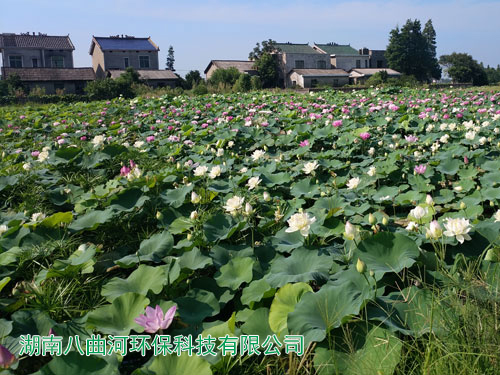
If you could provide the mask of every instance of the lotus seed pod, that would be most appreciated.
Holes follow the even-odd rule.
[[[366,272],[367,268],[366,264],[359,258],[358,258],[356,266],[356,270],[360,273],[362,273]]]

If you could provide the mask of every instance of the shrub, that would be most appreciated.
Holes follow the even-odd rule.
[[[238,92],[246,92],[250,91],[252,87],[251,82],[251,77],[247,74],[241,74],[236,82],[233,87],[233,91]]]
[[[259,76],[252,76],[251,79],[251,84],[252,90],[260,90],[262,87],[262,82]]]
[[[213,74],[209,80],[209,84],[213,86],[219,86],[222,82],[222,84],[231,86],[231,87],[235,84],[239,77],[241,73],[234,67],[224,69],[217,69]]]

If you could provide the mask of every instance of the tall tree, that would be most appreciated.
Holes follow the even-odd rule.
[[[276,53],[280,51],[280,49],[276,47],[276,41],[270,39],[261,43],[257,43],[253,50],[249,54],[249,60],[255,61],[254,67],[258,72],[262,85],[265,88],[277,87],[279,82],[279,75],[280,67]]]
[[[188,85],[189,89],[190,89],[198,84],[203,80],[199,71],[197,70],[191,70],[186,74],[185,79]]]
[[[439,79],[441,75],[441,71],[435,53],[436,45],[435,41],[436,35],[435,31],[430,20],[427,22],[425,32],[422,33],[420,21],[409,19],[400,30],[398,26],[390,32],[389,44],[386,51],[386,57],[390,68],[397,70],[405,74],[414,76],[420,81],[427,81],[433,78]]]
[[[175,59],[174,56],[174,51],[173,46],[169,46],[166,64],[166,69],[168,70],[175,71],[174,66]]]
[[[439,60],[442,65],[445,66],[446,72],[449,74],[453,81],[461,83],[467,83],[471,82],[475,85],[483,85],[488,84],[488,77],[484,69],[472,56],[465,53],[453,53],[450,55],[442,55]]]

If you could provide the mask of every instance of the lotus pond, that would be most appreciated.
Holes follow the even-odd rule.
[[[434,373],[429,363],[463,361],[463,369],[493,374],[500,372],[498,306],[500,298],[500,93],[487,91],[404,89],[374,89],[346,94],[330,91],[309,94],[260,92],[198,97],[171,96],[66,105],[0,107],[0,366],[8,374],[198,374],[281,373],[296,374],[379,374]],[[485,332],[480,349],[469,347],[468,361],[451,355],[450,343],[469,341]],[[225,336],[238,338],[237,356],[219,352]],[[216,354],[202,355],[202,338],[213,336]],[[302,337],[303,353],[288,353],[292,338]],[[126,352],[116,344],[117,338],[130,336],[135,341]],[[155,352],[162,338],[174,353],[165,355]],[[481,306],[480,315],[464,312],[469,306]],[[243,343],[246,338],[255,343],[253,354]],[[427,351],[429,343],[447,343]],[[95,350],[98,341],[107,355]]]

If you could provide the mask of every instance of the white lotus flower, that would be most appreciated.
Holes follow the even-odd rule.
[[[224,149],[222,148],[218,148],[217,151],[216,156],[218,157],[222,157],[224,154]]]
[[[494,214],[495,222],[500,222],[500,209]]]
[[[471,237],[467,234],[470,230],[470,222],[464,218],[454,218],[456,219],[446,218],[444,224],[445,230],[444,235],[451,237],[455,237],[461,244],[466,240],[471,240]]]
[[[437,239],[441,237],[442,235],[442,229],[438,221],[434,220],[430,223],[429,228],[426,229],[426,235],[428,238]]]
[[[361,180],[357,177],[354,177],[349,180],[347,184],[348,189],[356,189],[359,184]]]
[[[190,215],[190,219],[193,220],[197,219],[198,218],[198,214],[196,210],[194,211],[192,211]]]
[[[428,208],[424,208],[420,206],[418,206],[416,207],[410,211],[410,216],[411,216],[417,220],[419,220],[425,216],[428,212]]]
[[[305,174],[311,174],[316,168],[317,170],[318,165],[317,161],[312,161],[314,162],[309,162],[305,164],[302,170]]]
[[[142,176],[142,172],[136,165],[126,176],[129,181],[131,181]]]
[[[412,231],[418,229],[418,223],[411,221],[410,221],[406,227],[405,229],[408,231]]]
[[[35,222],[37,221],[41,221],[41,220],[45,219],[46,215],[40,212],[32,214],[31,220]]]
[[[269,201],[271,200],[271,196],[270,195],[266,190],[263,194],[263,198],[265,201]]]
[[[4,224],[3,224],[1,225],[0,226],[0,236],[5,232],[8,230],[8,226]]]
[[[243,197],[233,196],[232,198],[228,199],[224,208],[227,212],[233,215],[235,215],[240,209],[241,211],[244,202],[244,198]]]
[[[469,140],[473,140],[475,138],[476,134],[476,132],[474,131],[469,131],[465,133],[465,139]]]
[[[40,154],[38,155],[38,159],[36,159],[40,162],[42,162],[48,159],[49,155],[49,152],[47,150],[40,152]]]
[[[431,205],[435,204],[434,203],[433,199],[431,195],[427,194],[426,199],[426,204]]]
[[[300,231],[302,236],[307,237],[309,233],[310,227],[316,220],[315,216],[310,217],[308,213],[297,213],[292,215],[288,221],[289,228],[286,229],[285,232],[290,233]]]
[[[244,211],[245,215],[250,216],[253,212],[253,207],[247,202],[245,205],[245,209]]]
[[[197,176],[204,176],[208,170],[208,167],[206,166],[198,166],[194,171],[194,175]]]
[[[376,174],[376,167],[372,166],[371,166],[368,171],[367,174],[372,177]]]
[[[22,167],[23,167],[24,170],[29,171],[31,169],[31,165],[28,161],[27,163],[24,163]]]
[[[253,160],[253,161],[257,161],[259,159],[263,156],[265,155],[265,151],[261,150],[255,150],[251,156]]]
[[[201,200],[200,196],[195,192],[193,191],[191,194],[191,202],[194,204],[196,204],[200,202]]]
[[[211,179],[215,179],[216,177],[220,176],[221,172],[221,169],[219,165],[212,167],[211,172],[210,170],[209,176]]]
[[[134,143],[134,147],[137,148],[141,148],[145,143],[144,141],[137,141]]]
[[[248,180],[247,185],[249,188],[249,190],[252,190],[258,186],[262,180],[258,177],[253,177]]]
[[[349,240],[353,240],[355,238],[357,231],[356,227],[353,225],[348,221],[347,221],[345,225],[344,237]]]
[[[104,144],[106,137],[102,135],[97,135],[92,139],[91,143],[95,146],[93,147],[96,148],[100,147]]]

